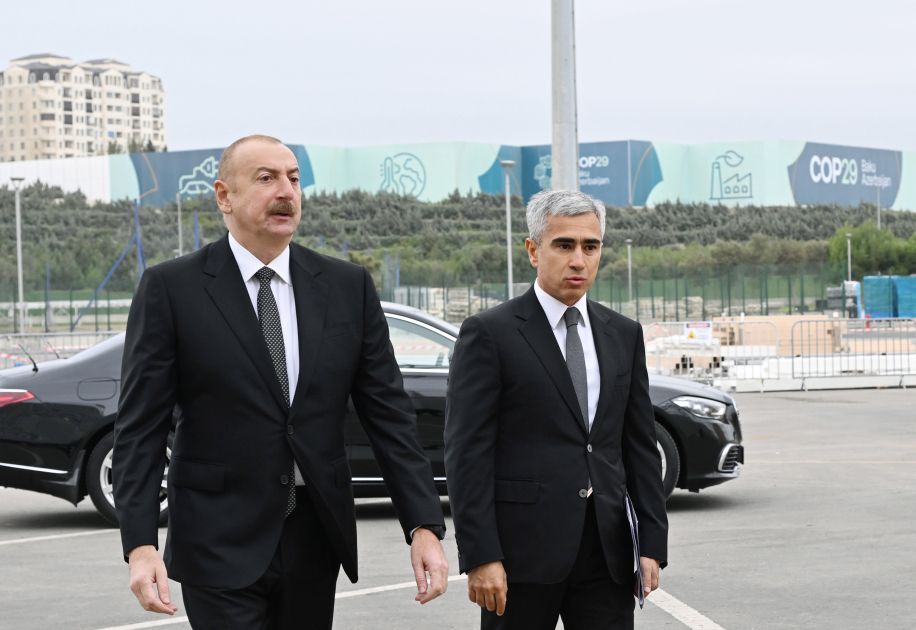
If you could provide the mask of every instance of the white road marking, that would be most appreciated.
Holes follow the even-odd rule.
[[[702,614],[661,589],[656,589],[647,601],[656,606],[692,630],[726,630]],[[335,595],[335,599],[343,599],[390,591],[415,588],[415,582],[404,582],[394,584],[340,592]],[[185,616],[167,619],[101,628],[97,630],[139,630],[187,623],[189,619]],[[466,581],[467,575],[449,576],[449,582]]]
[[[38,542],[71,538],[103,534],[119,533],[118,529],[104,529],[100,530],[96,530],[62,534],[51,535],[5,540],[0,540],[0,546]]]
[[[692,630],[725,630],[724,628],[703,615],[696,610],[682,602],[665,591],[661,589],[656,589],[647,600]]]
[[[389,591],[416,588],[416,583],[412,581],[369,588],[337,592],[334,599],[342,599]],[[102,628],[97,630],[137,630],[179,624],[188,622],[188,618],[184,616],[162,620]],[[467,575],[460,575],[456,576],[449,576],[449,582],[463,581],[467,579]]]

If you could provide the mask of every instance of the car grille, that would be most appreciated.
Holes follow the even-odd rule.
[[[736,444],[730,444],[723,449],[719,460],[718,471],[724,473],[735,473],[739,471],[744,462],[744,450],[742,445]]]

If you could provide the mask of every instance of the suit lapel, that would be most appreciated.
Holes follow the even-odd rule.
[[[518,327],[520,332],[537,356],[552,381],[559,391],[563,400],[572,413],[579,430],[585,432],[585,425],[567,366],[545,314],[538,301],[533,287],[519,299],[519,309],[515,315],[524,322]]]
[[[321,268],[305,248],[291,244],[290,269],[295,299],[299,345],[300,364],[294,402],[304,396],[315,368],[318,351],[325,326],[328,304],[328,285],[321,277]]]
[[[206,286],[206,290],[262,377],[274,398],[284,411],[288,408],[282,391],[265,341],[257,318],[237,264],[229,246],[227,236],[210,246],[204,270],[212,279]]]
[[[593,329],[593,335],[599,367],[601,383],[599,398],[591,430],[593,433],[605,415],[613,394],[614,379],[618,371],[619,363],[617,358],[621,356],[621,345],[616,331],[609,323],[609,314],[598,311],[590,300],[588,304],[589,320]]]

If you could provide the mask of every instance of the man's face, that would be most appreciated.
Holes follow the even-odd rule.
[[[593,212],[574,216],[548,216],[547,227],[542,236],[540,245],[526,238],[526,246],[532,266],[536,268],[539,284],[545,292],[568,306],[575,304],[587,291],[595,279],[599,266],[601,251],[601,231],[597,216]]]
[[[218,204],[224,215],[228,229],[238,241],[251,251],[263,248],[273,248],[287,245],[294,235],[301,217],[301,193],[299,167],[294,155],[285,145],[253,139],[238,146],[231,160],[230,168],[225,180],[218,180],[215,185]]]

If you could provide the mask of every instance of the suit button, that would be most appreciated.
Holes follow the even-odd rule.
[[[287,431],[288,435],[293,435],[294,431],[294,429],[293,425],[289,424],[287,426]]]
[[[288,475],[284,474],[280,476],[280,482],[282,485],[286,485],[289,483],[289,479]]]
[[[580,489],[578,493],[578,494],[580,497],[581,498],[587,498],[588,494],[588,493],[587,489]]]
[[[593,450],[592,445],[588,443],[586,449],[588,453],[591,453]]]

